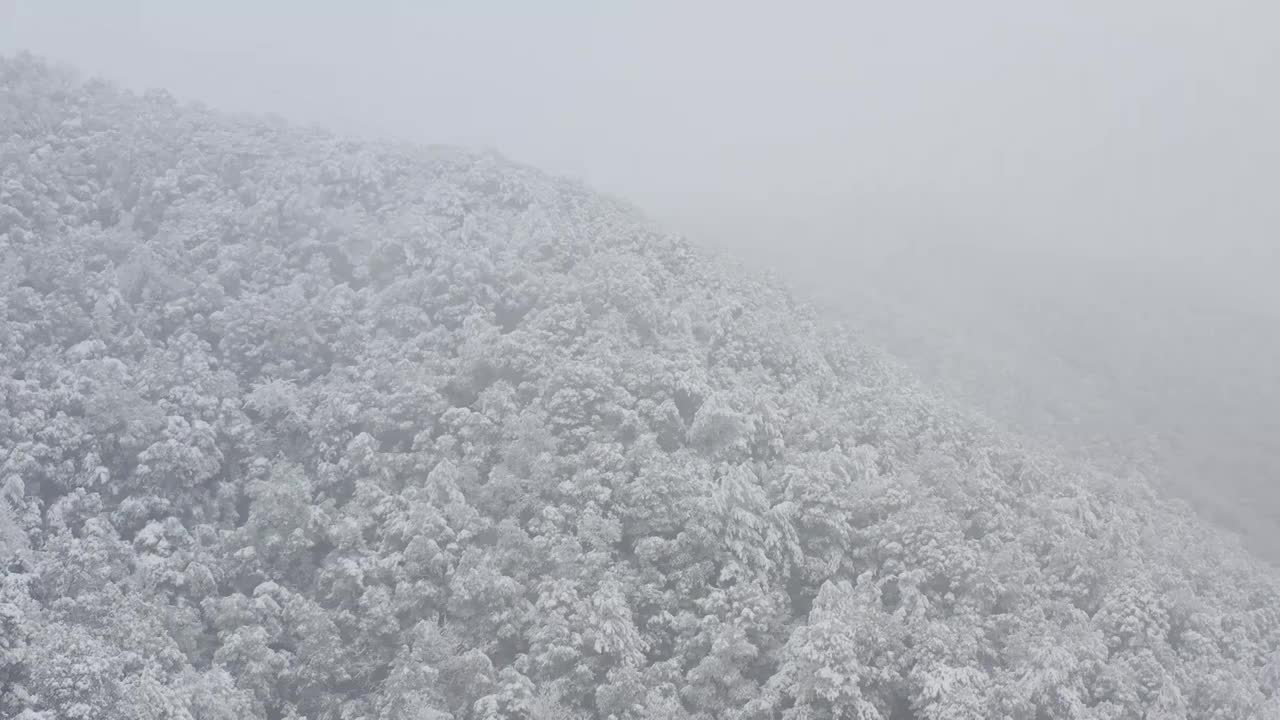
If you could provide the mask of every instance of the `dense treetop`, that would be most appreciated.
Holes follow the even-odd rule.
[[[1151,489],[1042,457],[930,395],[843,330],[818,321],[779,289],[722,266],[647,223],[626,205],[487,154],[359,143],[263,120],[226,117],[152,92],[140,97],[18,56],[0,65],[0,712],[19,718],[569,719],[574,718],[1142,719],[1280,717],[1280,589],[1273,574]]]

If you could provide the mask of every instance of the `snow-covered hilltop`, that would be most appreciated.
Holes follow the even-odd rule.
[[[928,395],[848,335],[815,320],[778,289],[718,266],[616,202],[488,155],[360,144],[264,121],[237,119],[70,78],[27,56],[0,62],[0,668],[0,716],[27,718],[433,718],[949,718],[1275,718],[1280,677],[1280,590],[1275,577],[1180,508],[1159,502],[1151,492],[1037,456]]]

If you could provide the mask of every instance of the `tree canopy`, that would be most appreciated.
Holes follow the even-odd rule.
[[[618,201],[486,153],[357,142],[268,120],[225,116],[154,92],[139,96],[20,57],[0,61],[0,717],[34,720],[286,718],[436,720],[615,718],[1097,719],[1280,718],[1280,587],[1274,573],[1151,489],[1037,453],[922,388],[848,330],[822,322],[783,290],[705,256]]]

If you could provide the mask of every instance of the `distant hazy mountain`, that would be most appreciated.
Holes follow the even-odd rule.
[[[139,97],[20,58],[0,63],[0,547],[0,716],[26,718],[887,718],[1276,718],[1280,671],[1280,588],[1272,571],[1140,482],[1120,481],[1029,449],[930,394],[843,329],[818,319],[778,289],[707,259],[617,202],[486,154],[353,143],[319,133],[177,105],[161,92]]]
[[[734,238],[720,239],[797,283],[926,380],[1042,445],[1054,447],[1125,476],[1137,473],[1189,503],[1206,518],[1241,535],[1251,549],[1275,563],[1280,557],[1280,371],[1280,302],[1241,268],[1189,267],[1155,259],[1086,258],[1070,253],[1002,250],[977,242],[901,241],[890,238],[830,240],[819,234],[774,247],[766,237],[743,243]]]

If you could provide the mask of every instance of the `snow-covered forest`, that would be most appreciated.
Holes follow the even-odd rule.
[[[780,288],[704,255],[623,203],[486,153],[347,141],[324,132],[176,104],[166,93],[131,94],[21,56],[0,61],[0,718],[29,720],[311,718],[321,719],[856,718],[862,720],[1280,718],[1280,578],[1230,539],[1138,478],[1120,478],[1034,448],[927,390],[855,332],[821,317]]]

